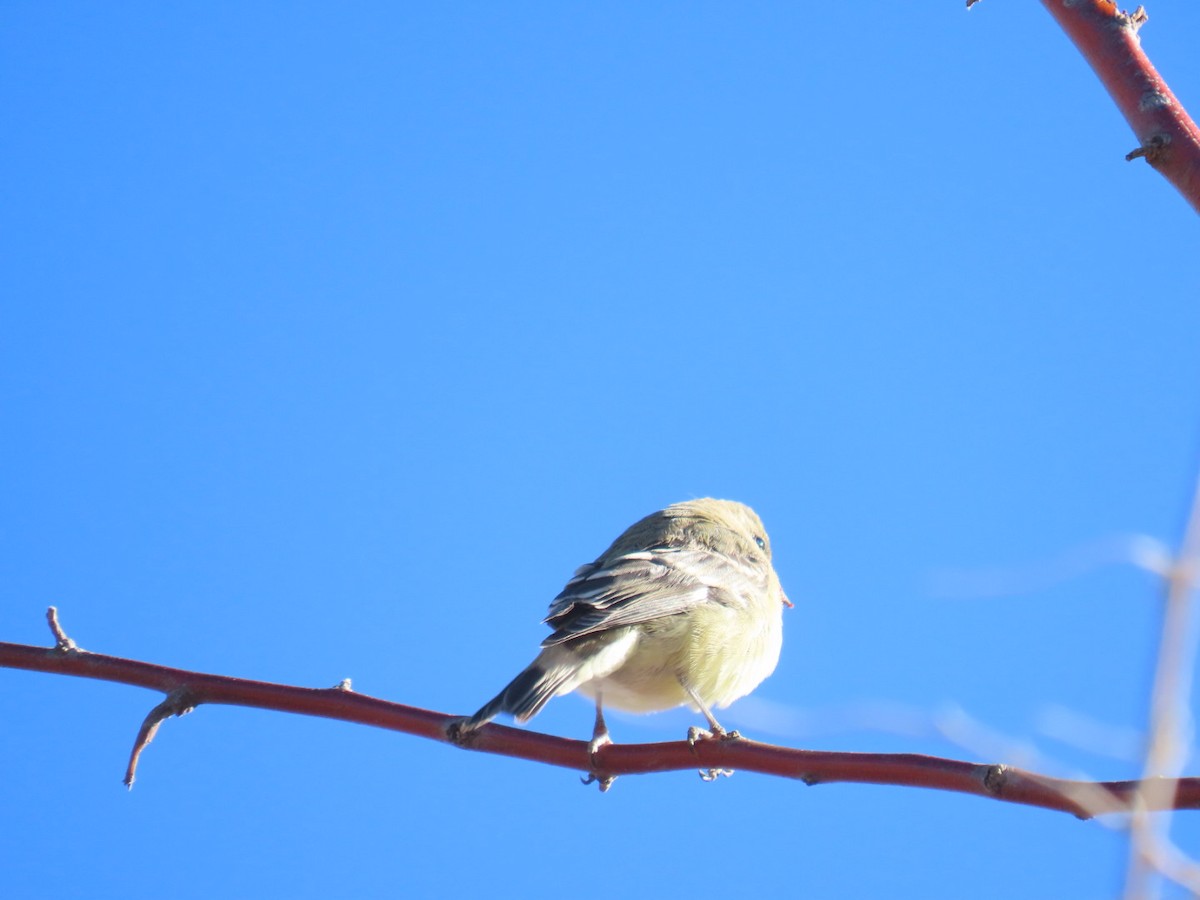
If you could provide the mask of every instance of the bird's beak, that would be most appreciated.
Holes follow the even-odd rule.
[[[785,593],[781,589],[780,594],[782,601],[783,605],[789,608],[794,608],[794,604],[789,600]]]

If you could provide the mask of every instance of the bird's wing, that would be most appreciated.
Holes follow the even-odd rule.
[[[705,549],[686,549],[665,547],[636,551],[581,567],[551,604],[545,622],[555,630],[541,645],[546,647],[610,629],[680,614],[707,602],[714,602],[729,606],[745,606],[747,593],[761,578],[748,563]]]

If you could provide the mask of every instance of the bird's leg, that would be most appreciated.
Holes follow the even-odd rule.
[[[589,742],[589,753],[594,757],[601,747],[613,743],[603,715],[601,695],[597,693],[596,702],[596,713],[592,738]]]
[[[705,717],[711,730],[706,732],[695,726],[690,727],[688,733],[688,741],[694,753],[696,742],[701,739],[706,738],[721,740],[735,740],[741,737],[737,731],[726,731],[717,721],[709,708],[701,699],[696,691],[681,678],[680,683],[698,709]],[[702,780],[711,782],[722,776],[728,777],[733,774],[733,770],[722,768],[709,768],[698,771]]]
[[[680,678],[680,683],[694,704],[707,720],[710,730],[706,732],[695,726],[690,727],[688,737],[689,743],[694,746],[695,742],[699,739],[706,737],[728,740],[740,739],[741,735],[736,731],[727,731],[717,721],[711,711],[691,686]]]
[[[602,709],[602,695],[597,691],[596,698],[596,714],[592,738],[588,745],[589,754],[592,764],[592,770],[583,781],[585,785],[597,782],[601,792],[606,792],[615,780],[615,776],[598,776],[595,771],[600,768],[597,763],[596,755],[602,747],[613,743],[605,722]]]

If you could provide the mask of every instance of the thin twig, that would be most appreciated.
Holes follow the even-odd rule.
[[[56,642],[56,649],[62,652],[82,652],[75,642],[67,636],[59,622],[57,608],[51,605],[47,611],[47,619],[48,623]]]
[[[1156,861],[1168,857],[1162,850],[1169,842],[1170,817],[1168,813],[1150,814],[1149,810],[1162,810],[1161,797],[1171,791],[1172,780],[1181,774],[1191,740],[1192,724],[1190,713],[1191,686],[1197,651],[1197,622],[1194,599],[1200,567],[1200,482],[1198,478],[1179,555],[1166,580],[1166,593],[1154,685],[1152,690],[1148,741],[1144,771],[1144,784],[1135,797],[1131,831],[1131,843],[1125,894],[1131,900],[1157,896],[1156,870],[1163,871]],[[1172,865],[1174,871],[1195,874],[1196,867]],[[1189,880],[1192,891],[1200,891],[1200,881]]]

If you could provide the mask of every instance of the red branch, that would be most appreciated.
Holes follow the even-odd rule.
[[[1149,19],[1141,6],[1131,15],[1120,11],[1112,0],[1042,0],[1043,4],[1071,39],[1094,70],[1137,136],[1141,146],[1127,155],[1127,159],[1143,157],[1179,191],[1196,210],[1200,213],[1200,131],[1143,52],[1136,32]]]
[[[709,773],[738,769],[797,779],[811,785],[836,782],[870,783],[942,789],[1070,813],[1084,819],[1102,813],[1127,813],[1139,790],[1139,781],[1086,782],[1057,779],[1002,765],[973,763],[912,754],[853,753],[799,750],[742,739],[629,745],[613,744],[600,748],[593,759],[585,742],[491,724],[467,736],[465,745],[475,750],[511,756],[587,772],[604,787],[615,776],[700,768]],[[131,786],[138,758],[163,719],[203,704],[229,704],[325,717],[385,728],[449,743],[448,730],[460,718],[353,693],[346,684],[326,689],[312,689],[187,671],[80,650],[55,627],[57,647],[47,648],[0,642],[0,667],[64,674],[128,684],[164,692],[168,697],[150,712],[138,733],[125,782]],[[1175,809],[1200,809],[1200,778],[1184,778],[1162,796],[1162,802]]]

